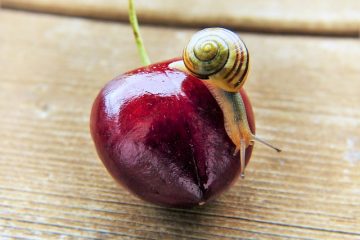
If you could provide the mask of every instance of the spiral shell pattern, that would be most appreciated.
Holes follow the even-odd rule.
[[[249,68],[249,53],[244,43],[236,34],[229,30],[221,28],[207,28],[198,32],[194,35],[184,50],[183,57],[184,64],[188,70],[201,79],[210,79],[219,87],[226,91],[235,92],[239,90],[246,80]]]

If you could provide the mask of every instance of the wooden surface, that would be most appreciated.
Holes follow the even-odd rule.
[[[7,10],[3,10],[0,15],[0,201],[0,238],[55,239],[133,239],[360,239],[360,53],[360,39],[342,38],[290,36],[255,34],[241,34],[252,54],[253,66],[249,81],[245,86],[252,101],[256,115],[258,134],[284,149],[280,155],[257,143],[244,180],[238,180],[232,188],[211,204],[188,210],[162,208],[144,202],[131,195],[113,181],[97,157],[89,133],[89,114],[92,102],[101,87],[116,75],[138,66],[139,60],[133,41],[131,29],[125,24]],[[144,38],[153,62],[180,55],[184,45],[195,30],[154,27],[142,27]]]
[[[137,0],[136,4],[140,19],[144,23],[150,23],[189,26],[225,26],[237,29],[255,31],[301,33],[346,35],[359,36],[360,30],[360,1],[356,0],[304,0],[300,1],[286,0],[274,0],[270,1],[258,0],[229,0],[220,2],[216,0],[183,0],[179,1],[159,0]],[[2,7],[23,9],[69,15],[81,16],[104,19],[127,21],[127,0],[10,0],[2,0]]]

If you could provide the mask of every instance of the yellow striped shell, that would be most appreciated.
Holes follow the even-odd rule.
[[[246,80],[249,69],[249,53],[243,41],[233,32],[222,28],[207,28],[194,34],[187,46],[185,48],[183,54],[183,60],[185,65],[188,70],[201,79],[208,79],[218,87],[226,91],[233,92],[237,92],[242,86]]]

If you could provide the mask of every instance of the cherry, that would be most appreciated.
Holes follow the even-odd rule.
[[[168,65],[179,59],[174,59],[133,70],[117,77],[106,85],[100,92],[94,102],[91,115],[91,133],[99,156],[114,179],[133,193],[144,200],[161,205],[175,207],[189,207],[202,204],[214,198],[229,188],[239,175],[240,171],[239,153],[234,156],[234,145],[224,129],[224,117],[219,105],[201,80],[187,73],[169,67]],[[241,88],[240,93],[245,105],[248,120],[251,131],[255,132],[255,124],[252,108],[245,91]],[[246,149],[246,164],[249,160],[252,152],[252,145]]]

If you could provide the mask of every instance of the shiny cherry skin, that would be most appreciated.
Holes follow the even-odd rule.
[[[223,114],[216,101],[201,80],[181,71],[169,68],[169,63],[179,59],[174,59],[134,70],[119,76],[110,82],[100,91],[93,105],[90,126],[93,139],[99,156],[109,172],[117,182],[142,199],[155,204],[173,207],[189,207],[200,205],[216,197],[230,186],[239,175],[240,171],[240,165],[239,154],[233,156],[235,147],[224,129]],[[250,128],[254,132],[255,126],[252,108],[245,91],[240,91],[245,104]],[[246,152],[246,164],[249,161],[253,146],[249,146]]]

